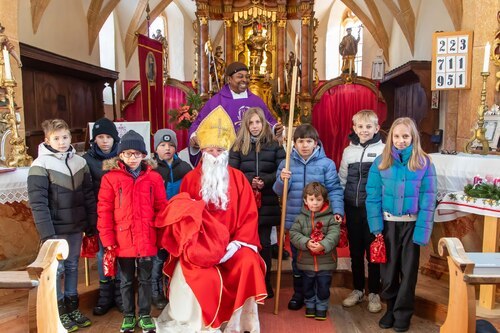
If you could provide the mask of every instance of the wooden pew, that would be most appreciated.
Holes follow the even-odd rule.
[[[474,285],[483,284],[495,284],[500,283],[500,266],[497,273],[491,274],[478,274],[474,272],[475,264],[467,255],[462,244],[458,238],[441,238],[438,245],[439,254],[442,256],[447,256],[449,271],[449,296],[447,317],[440,329],[440,333],[476,333],[476,301]],[[491,253],[484,253],[484,255],[491,255]]]
[[[28,325],[30,333],[36,332],[43,333],[66,332],[59,319],[56,290],[56,280],[58,261],[67,258],[68,254],[68,243],[64,240],[47,240],[41,248],[35,261],[31,264],[23,271],[0,271],[0,289],[29,289],[28,304]]]

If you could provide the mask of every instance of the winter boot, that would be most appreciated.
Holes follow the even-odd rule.
[[[89,318],[82,314],[78,308],[79,306],[79,299],[77,295],[73,296],[69,296],[64,299],[67,311],[70,318],[80,327],[87,327],[91,325],[92,324]]]
[[[291,299],[288,304],[288,309],[293,310],[300,310],[304,304],[303,288],[302,281],[302,276],[298,275],[294,275],[293,277],[293,281],[294,293]]]
[[[78,330],[78,326],[71,318],[68,314],[66,308],[64,300],[59,300],[58,302],[58,306],[59,316],[61,323],[65,329],[69,332],[73,332],[77,330]]]
[[[114,292],[115,286],[113,280],[101,280],[100,283],[99,294],[99,298],[96,305],[93,309],[93,314],[98,316],[106,314],[114,305]]]
[[[162,310],[166,307],[167,303],[167,299],[165,297],[163,285],[163,277],[158,280],[152,281],[152,303],[157,309]]]
[[[116,306],[119,312],[123,313],[124,308],[123,307],[122,294],[121,296],[120,284],[121,284],[120,280],[116,279],[114,281],[114,303]]]

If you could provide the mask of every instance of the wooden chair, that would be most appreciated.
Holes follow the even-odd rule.
[[[41,248],[35,261],[31,264],[23,271],[4,271],[0,272],[0,289],[29,289],[28,304],[28,325],[30,333],[37,332],[43,333],[66,332],[59,319],[56,290],[58,260],[62,260],[68,257],[68,243],[64,240],[47,240]]]
[[[482,275],[474,272],[475,264],[467,255],[460,240],[456,238],[441,238],[438,245],[439,254],[442,256],[447,256],[449,271],[449,296],[447,317],[440,329],[440,333],[476,333],[476,302],[474,285],[481,284],[493,284],[500,283],[500,267],[498,267],[498,274],[492,274]],[[489,253],[484,253],[485,257]]]

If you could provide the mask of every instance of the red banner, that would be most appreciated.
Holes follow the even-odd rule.
[[[149,120],[151,124],[151,134],[155,133],[158,129],[165,128],[167,124],[167,117],[163,101],[163,50],[162,43],[156,40],[151,39],[146,36],[139,34],[138,39],[139,72],[140,76],[142,103],[142,120]]]

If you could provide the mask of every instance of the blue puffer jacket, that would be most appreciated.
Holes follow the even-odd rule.
[[[424,245],[428,243],[432,231],[434,211],[436,203],[437,183],[436,170],[429,159],[423,169],[412,171],[408,169],[407,165],[414,147],[410,146],[402,150],[392,147],[393,164],[390,168],[380,171],[378,167],[382,159],[382,155],[377,157],[371,166],[366,187],[367,196],[366,203],[367,215],[370,231],[375,234],[382,232],[384,227],[383,216],[384,211],[396,216],[400,216],[408,214],[418,214],[413,238],[414,244]]]
[[[306,184],[316,181],[324,185],[328,192],[329,201],[334,214],[344,215],[343,190],[340,183],[335,164],[331,159],[327,158],[320,141],[318,145],[312,155],[305,161],[294,148],[291,154],[290,164],[290,168],[292,175],[288,183],[287,211],[286,212],[286,230],[290,229],[294,222],[296,216],[300,213],[303,203],[303,190]],[[277,173],[276,181],[273,186],[275,193],[282,197],[284,184],[280,177],[281,171],[285,165],[285,159],[280,164]]]

